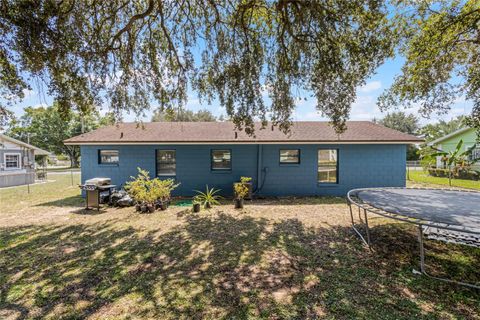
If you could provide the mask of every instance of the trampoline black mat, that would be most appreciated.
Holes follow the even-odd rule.
[[[397,214],[403,216],[411,218],[430,221],[436,223],[446,224],[466,227],[470,229],[480,229],[480,192],[468,192],[449,190],[423,189],[395,188],[377,188],[373,189],[365,189],[353,190],[352,195],[357,197],[363,202],[371,206],[389,213]]]

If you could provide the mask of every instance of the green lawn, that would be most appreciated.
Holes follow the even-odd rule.
[[[410,181],[414,183],[432,185],[436,185],[449,187],[449,183],[448,178],[440,177],[434,177],[423,171],[419,170],[420,171],[410,171],[409,174]],[[456,187],[474,189],[480,190],[480,181],[467,180],[459,179],[452,179],[452,187]]]
[[[0,319],[283,319],[480,319],[480,300],[478,291],[436,281],[411,273],[418,263],[415,227],[375,218],[371,220],[374,251],[368,251],[351,231],[345,199],[320,197],[269,199],[247,202],[244,211],[234,210],[231,201],[195,215],[188,208],[172,206],[167,211],[144,214],[135,213],[132,208],[85,211],[77,186],[71,186],[70,175],[50,175],[55,182],[32,186],[30,195],[25,187],[0,189]],[[448,271],[454,278],[477,282],[480,278],[480,250],[428,241],[428,259],[443,267],[428,269],[436,275]]]

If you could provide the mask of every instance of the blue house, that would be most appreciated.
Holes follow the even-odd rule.
[[[137,173],[137,167],[148,170],[151,176],[174,179],[182,184],[176,191],[177,195],[191,196],[195,190],[203,190],[206,185],[221,189],[225,195],[233,194],[232,184],[244,176],[252,177],[254,191],[259,195],[270,196],[345,195],[350,189],[362,187],[405,187],[406,149],[407,144],[422,142],[419,138],[366,121],[352,121],[347,123],[348,130],[339,136],[327,122],[307,122],[294,122],[291,132],[287,135],[275,128],[260,129],[260,124],[256,124],[255,136],[249,136],[242,131],[235,131],[232,122],[181,122],[125,123],[101,128],[66,140],[64,144],[81,146],[81,173],[82,181],[96,177],[110,177],[113,184],[122,185]]]

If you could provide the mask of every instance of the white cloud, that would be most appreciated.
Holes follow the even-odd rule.
[[[34,109],[44,107],[42,108],[46,108],[49,106],[45,103],[42,103],[34,105],[31,107],[34,108]]]
[[[383,86],[382,85],[381,81],[373,81],[366,83],[366,84],[359,88],[359,91],[363,93],[368,93],[379,89]]]
[[[379,118],[383,117],[383,115],[376,105],[376,96],[366,95],[368,96],[359,96],[356,100],[352,105],[350,116],[350,120],[371,120],[374,118]]]
[[[35,91],[33,90],[27,89],[23,89],[22,91],[24,95],[24,98],[27,98],[35,94]]]

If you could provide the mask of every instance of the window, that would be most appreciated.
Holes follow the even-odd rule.
[[[119,160],[119,151],[117,150],[99,150],[99,164],[118,164]]]
[[[12,154],[8,154],[8,153],[4,155],[5,164],[5,168],[8,170],[9,169],[20,169],[21,165],[20,164],[20,154],[18,153]]]
[[[217,171],[227,171],[231,170],[231,150],[212,150],[211,155],[211,169]]]
[[[157,166],[157,176],[175,176],[176,174],[176,151],[174,150],[157,150],[156,160]]]
[[[338,151],[335,149],[322,149],[318,151],[318,174],[317,179],[319,183],[338,183]]]
[[[300,150],[298,149],[281,149],[280,152],[280,164],[299,164],[300,162]]]
[[[476,148],[472,150],[472,152],[470,156],[470,161],[475,161],[480,160],[480,147],[476,147]]]

